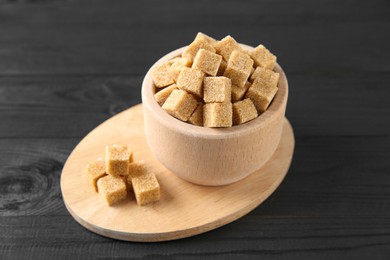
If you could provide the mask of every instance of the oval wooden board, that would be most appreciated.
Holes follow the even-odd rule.
[[[177,177],[161,165],[150,152],[144,134],[142,105],[137,105],[111,118],[89,133],[74,149],[64,166],[61,177],[61,188],[64,201],[69,212],[82,226],[100,235],[122,240],[150,242],[172,240],[192,236],[214,229],[231,222],[243,216],[255,208],[274,192],[284,178],[290,165],[294,148],[294,136],[290,123],[285,119],[281,141],[273,157],[260,169],[239,182],[227,186],[213,187],[201,186],[189,183]],[[148,162],[154,170],[161,186],[161,200],[155,204],[141,207],[137,205],[133,195],[124,201],[110,207],[84,182],[82,172],[86,165],[98,157],[104,157],[105,146],[114,143],[126,145],[134,151],[134,160],[142,159]]]

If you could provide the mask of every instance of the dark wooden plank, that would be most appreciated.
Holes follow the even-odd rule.
[[[157,243],[151,244],[122,242],[101,237],[83,229],[69,216],[52,216],[28,217],[4,217],[0,219],[2,230],[0,237],[0,254],[1,258],[18,259],[31,259],[54,258],[91,259],[99,258],[106,259],[118,258],[145,259],[193,259],[201,257],[205,259],[258,259],[262,257],[273,259],[331,259],[336,257],[342,259],[386,259],[390,254],[389,248],[390,242],[390,222],[388,218],[370,217],[352,217],[347,218],[339,217],[308,217],[304,218],[265,216],[257,217],[249,216],[216,230],[197,236],[172,242]]]
[[[125,109],[141,102],[140,90],[142,77],[97,77],[92,77],[22,77],[0,78],[0,90],[2,94],[0,98],[0,116],[6,124],[0,124],[0,138],[35,137],[82,137],[98,125],[113,115]]]
[[[0,8],[0,74],[105,74],[109,73],[144,74],[148,67],[163,54],[186,44],[192,39],[197,31],[203,31],[219,38],[227,34],[233,35],[241,42],[254,45],[260,42],[265,44],[279,56],[280,62],[288,72],[323,73],[327,71],[389,71],[390,52],[386,51],[390,43],[388,31],[390,24],[390,9],[383,0],[344,2],[329,0],[311,3],[303,0],[295,1],[282,0],[278,1],[250,1],[238,2],[233,0],[216,2],[207,8],[210,4],[202,1],[194,1],[184,4],[178,0],[169,1],[162,4],[158,0],[148,1],[115,1],[98,1],[27,1],[23,4],[19,1],[11,1]]]
[[[0,124],[0,138],[35,137],[82,137],[95,127],[113,115],[131,106],[141,102],[140,92],[143,76],[103,76],[45,77],[35,76],[33,77],[0,77],[0,116],[6,124]],[[369,73],[362,75],[333,73],[328,76],[308,76],[304,74],[291,73],[289,77],[290,89],[290,95],[287,112],[287,117],[291,120],[297,136],[316,136],[320,135],[335,136],[386,136],[390,131],[390,122],[388,118],[390,111],[388,86],[390,82],[390,75],[386,73]]]

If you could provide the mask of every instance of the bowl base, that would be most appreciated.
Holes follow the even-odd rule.
[[[111,118],[90,132],[75,148],[64,165],[61,177],[61,190],[66,207],[76,221],[89,230],[103,236],[128,241],[151,242],[171,240],[192,236],[209,231],[229,223],[247,214],[259,205],[275,191],[282,181],[287,173],[291,162],[294,148],[294,136],[292,128],[286,118],[284,122],[282,135],[279,145],[271,159],[261,168],[238,182],[225,186],[213,187],[196,185],[185,181],[177,177],[161,165],[154,157],[148,147],[144,134],[144,129],[142,105],[137,105]],[[99,157],[104,157],[105,146],[114,143],[126,145],[134,151],[134,160],[146,160],[155,172],[161,187],[161,200],[154,204],[142,207],[137,205],[133,195],[121,202],[113,206],[107,206],[101,198],[84,182],[82,173],[87,164]]]

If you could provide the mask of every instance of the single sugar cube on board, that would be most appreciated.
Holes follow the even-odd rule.
[[[251,84],[248,80],[243,87],[238,87],[234,85],[232,85],[231,90],[231,98],[232,102],[236,102],[242,99],[247,91],[251,85]]]
[[[223,76],[223,74],[227,66],[227,62],[223,59],[222,59],[221,63],[218,69],[217,74],[219,76]]]
[[[235,125],[239,125],[249,121],[252,120],[258,116],[258,114],[255,106],[252,101],[248,98],[241,101],[239,101],[233,104],[233,124]]]
[[[266,69],[261,67],[257,67],[253,74],[251,75],[250,80],[252,82],[257,78],[261,78],[261,80],[265,83],[263,84],[268,84],[268,85],[277,87],[280,75],[280,74],[275,72],[271,70]]]
[[[98,191],[100,195],[105,201],[108,205],[111,205],[126,198],[127,194],[127,189],[125,181],[123,176],[117,177],[109,175],[106,176],[101,178],[97,181]]]
[[[165,102],[162,107],[166,112],[178,119],[183,121],[187,121],[197,106],[197,101],[194,96],[193,96],[185,91],[183,90],[177,89],[172,91],[172,92]]]
[[[206,41],[211,45],[214,46],[217,42],[217,40],[201,32],[198,32],[197,36],[195,37]]]
[[[183,58],[176,58],[173,60],[175,60],[171,65],[169,69],[169,74],[173,81],[177,82],[178,75],[179,75],[183,67],[189,67],[189,63],[190,64],[187,59]]]
[[[128,190],[133,190],[131,178],[142,174],[147,171],[147,166],[145,162],[146,161],[140,160],[138,161],[134,161],[129,164],[129,169],[127,179]]]
[[[98,191],[97,184],[98,179],[105,176],[106,174],[105,163],[103,159],[99,158],[93,162],[87,166],[87,167],[84,171],[84,178],[87,183],[88,184],[96,191]]]
[[[160,106],[162,106],[166,100],[172,92],[173,90],[177,89],[177,86],[174,84],[171,85],[159,91],[154,95],[155,99]]]
[[[203,125],[206,127],[231,127],[232,125],[232,103],[208,103],[203,106]]]
[[[136,175],[131,177],[131,180],[133,189],[137,202],[140,206],[146,205],[160,200],[160,186],[154,174],[148,170],[145,170],[142,174]]]
[[[204,76],[205,74],[201,71],[196,69],[184,67],[181,71],[178,77],[178,79],[176,85],[181,89],[186,91],[199,97],[202,97],[203,93],[202,85]]]
[[[263,113],[267,109],[278,90],[278,88],[274,86],[271,86],[267,84],[264,84],[261,78],[256,78],[251,86],[248,90],[245,96],[245,98],[250,98],[254,104],[259,114]]]
[[[151,71],[151,75],[153,80],[153,82],[156,87],[156,88],[160,88],[173,84],[174,82],[170,75],[169,74],[169,70],[171,65],[167,62],[163,63],[154,65]]]
[[[214,76],[216,75],[222,59],[222,56],[219,55],[209,51],[202,49],[200,49],[197,53],[194,59],[194,61],[192,65],[192,68],[199,70],[207,74],[207,75]]]
[[[227,68],[225,69],[224,76],[229,77],[231,80],[233,85],[235,85],[239,87],[244,87],[244,86],[248,79],[250,75],[253,64],[253,60],[245,52],[239,51],[233,51],[227,64]]]
[[[205,76],[203,86],[204,84],[204,95],[203,95],[205,103],[224,102],[230,102],[231,100],[231,81],[229,78],[225,77],[206,77]]]
[[[212,44],[210,44],[209,40],[204,37],[196,37],[192,43],[183,51],[182,56],[182,57],[187,59],[192,63],[197,53],[200,49],[204,49],[209,51],[215,53],[215,49]]]
[[[128,150],[127,146],[116,145],[114,144],[115,145],[106,146],[106,173],[110,175],[116,176],[120,176],[127,175],[128,173],[128,168],[130,159],[132,155],[132,153]]]
[[[188,122],[194,125],[199,126],[203,126],[203,103],[199,103],[197,107],[188,120]]]
[[[273,70],[276,64],[277,58],[277,57],[270,52],[266,47],[260,44],[260,45],[255,48],[250,54],[255,63],[256,66],[259,66],[268,69]]]
[[[216,43],[215,47],[217,54],[221,55],[225,60],[226,61],[228,61],[232,52],[235,50],[241,50],[241,48],[235,40],[234,38],[229,35]]]

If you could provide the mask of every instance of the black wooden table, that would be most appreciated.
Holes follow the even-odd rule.
[[[141,1],[0,1],[0,259],[107,258],[125,258],[192,259],[198,257],[217,259],[360,259],[390,259],[390,2],[383,0],[357,1],[220,1]],[[296,150],[290,171],[279,189],[263,204],[242,219],[214,231],[182,240],[152,244],[123,242],[102,237],[88,231],[75,222],[65,209],[60,190],[60,176],[63,164],[74,147],[90,130],[117,113],[140,102],[140,90],[142,79],[149,66],[165,53],[189,43],[198,30],[219,38],[231,33],[238,41],[251,45],[265,44],[276,54],[289,79],[290,93],[287,115],[293,125],[296,136]]]

